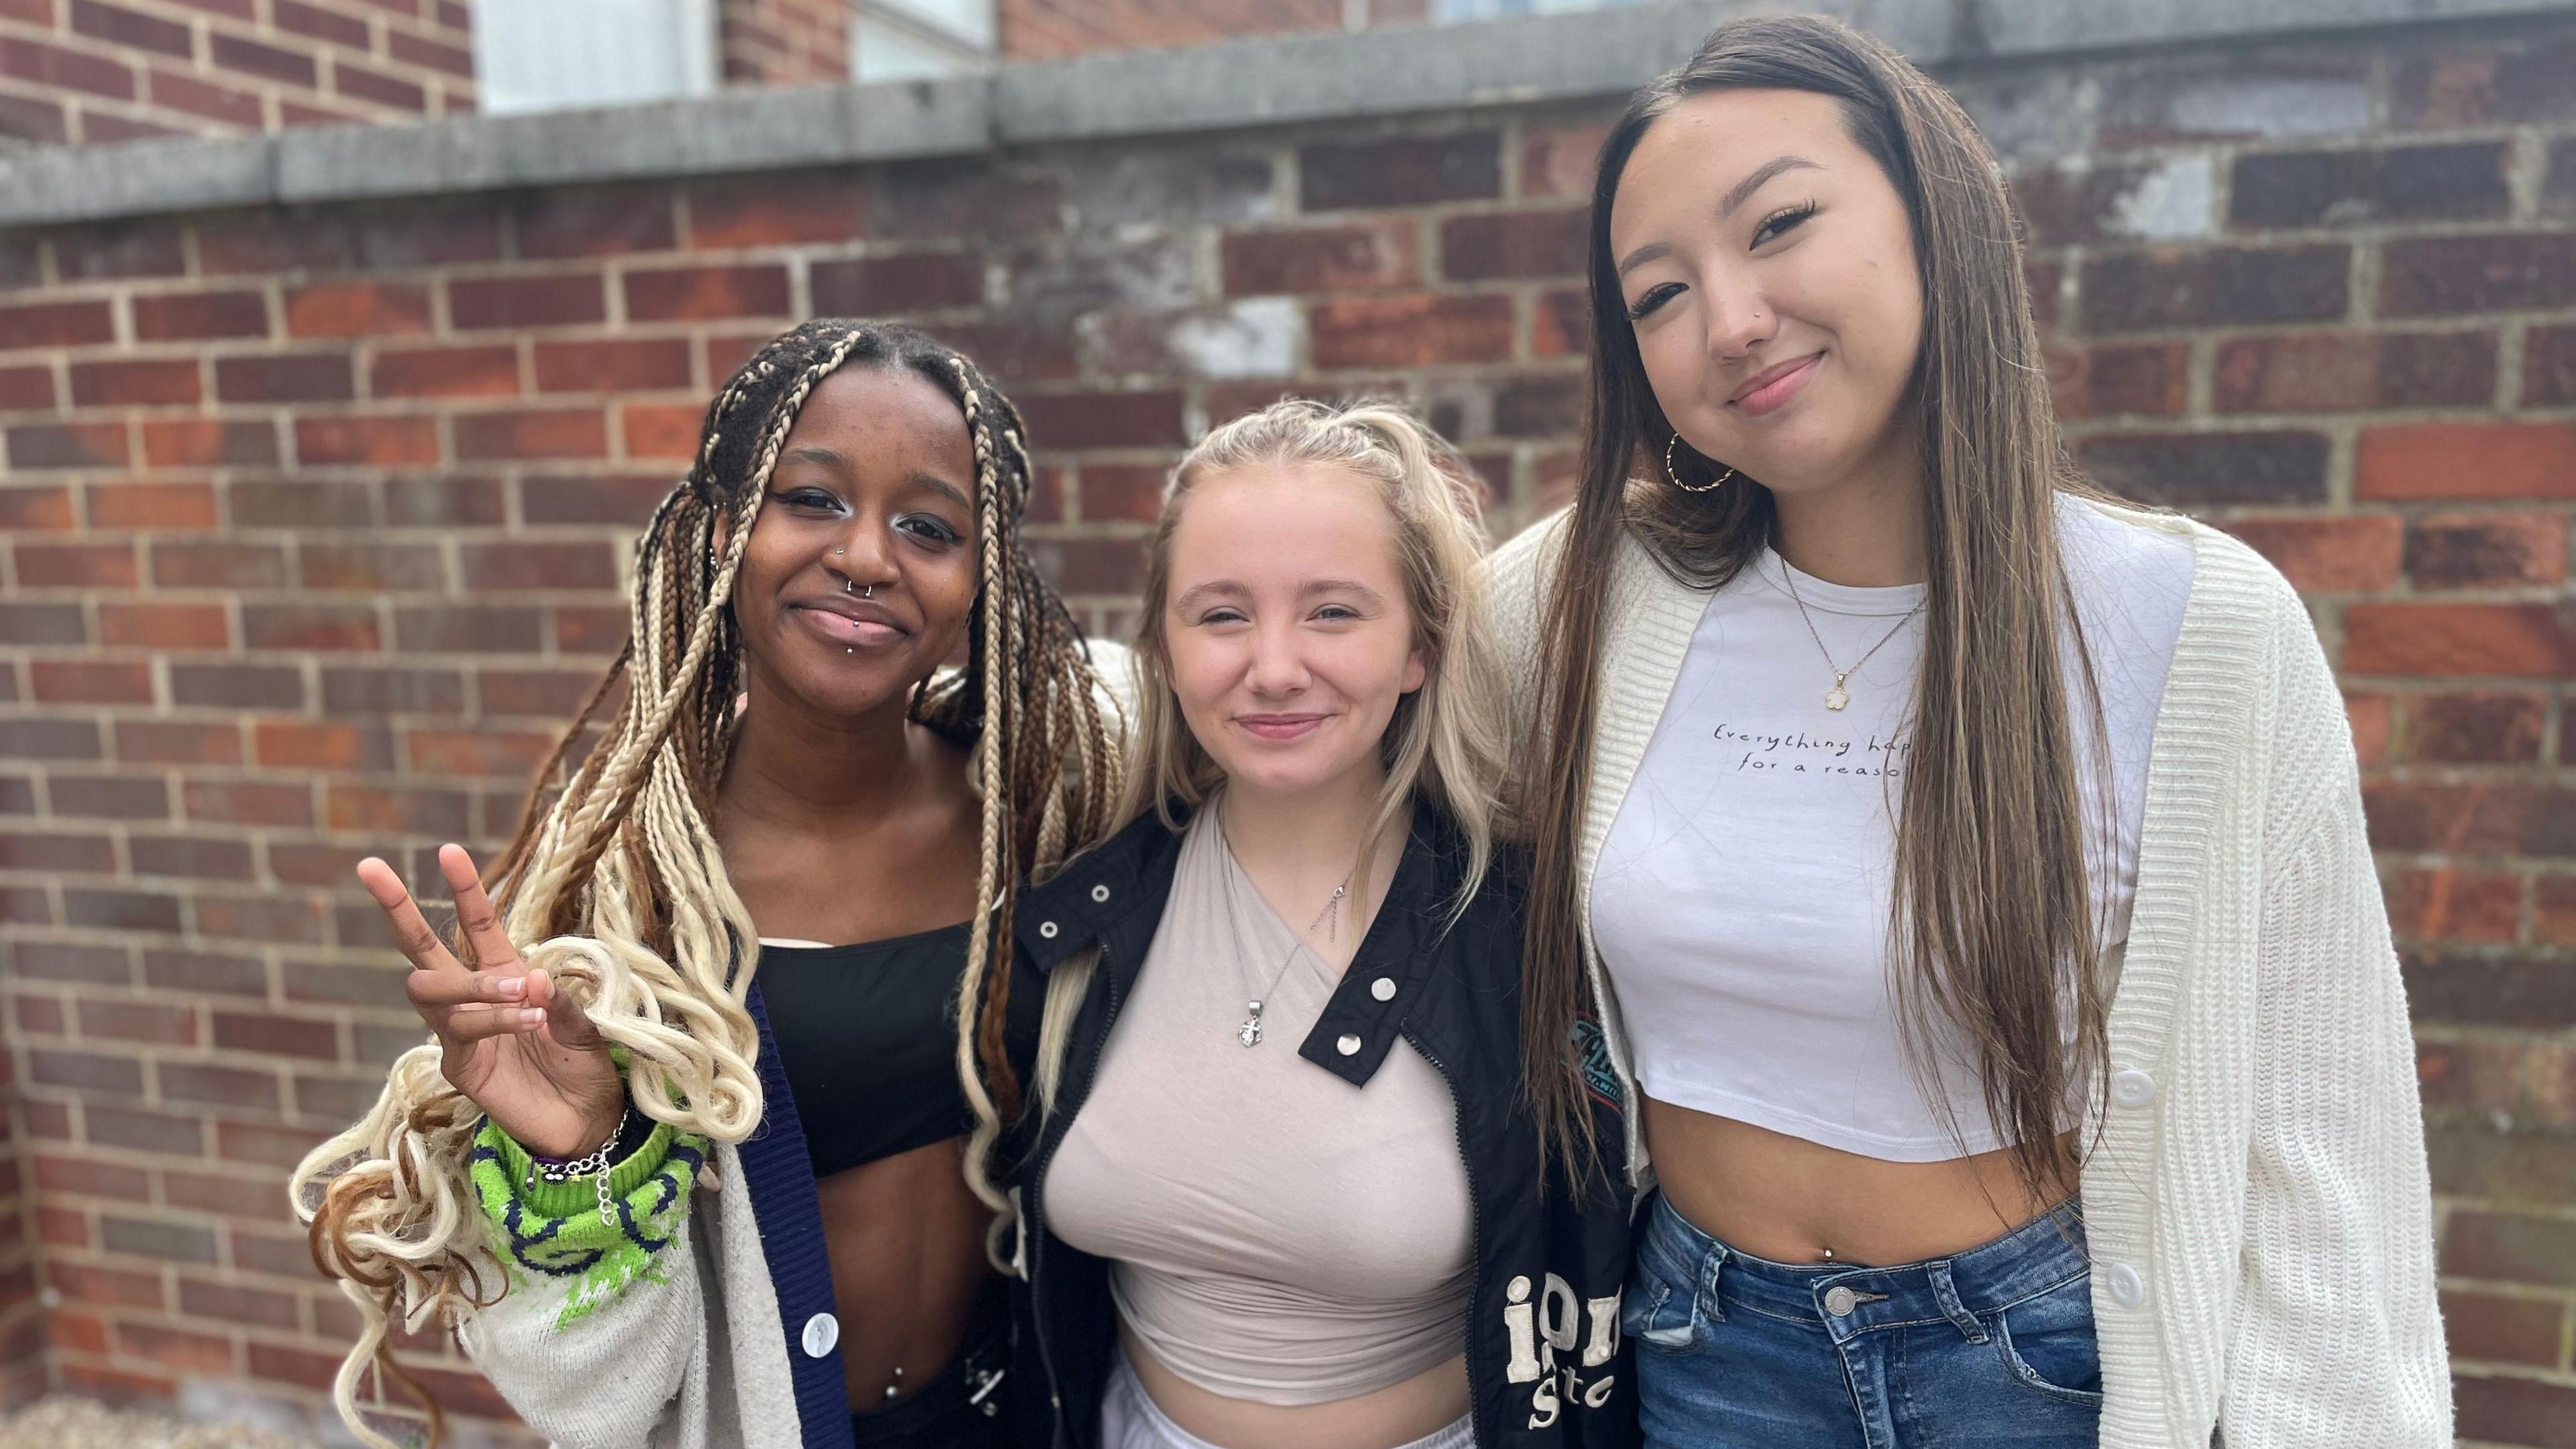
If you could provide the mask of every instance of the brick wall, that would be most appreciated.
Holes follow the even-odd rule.
[[[353,121],[396,122],[475,110],[469,11],[461,0],[0,0],[0,151],[13,145],[111,141],[171,134],[221,135]]]
[[[1244,37],[1424,23],[1431,17],[1430,0],[1155,0],[996,0],[1000,54],[1011,60],[1049,60],[1094,53],[1175,48]]]
[[[724,80],[728,86],[804,85],[846,81],[850,78],[849,0],[719,0],[718,25]]]
[[[1574,465],[1581,393],[1578,213],[1604,109],[1533,108],[724,180],[171,218],[0,236],[0,929],[16,1094],[0,1230],[0,1344],[21,1350],[16,1382],[303,1415],[319,1403],[350,1314],[313,1276],[279,1196],[288,1164],[373,1095],[379,1063],[418,1037],[380,921],[347,873],[370,850],[424,865],[439,840],[492,841],[514,811],[525,771],[624,627],[616,581],[633,527],[684,464],[703,398],[755,340],[813,312],[910,314],[981,356],[1027,409],[1046,471],[1037,510],[1046,561],[1091,626],[1122,628],[1160,473],[1195,429],[1289,388],[1399,392],[1463,441],[1515,522],[1561,494]],[[2029,217],[2054,375],[2082,463],[2128,493],[2201,511],[2254,540],[2304,588],[2348,687],[2418,1027],[2465,1439],[2566,1449],[2576,1392],[2576,612],[2566,583],[2576,450],[2576,21],[1958,71],[1948,76],[2008,156]],[[462,1407],[496,1407],[453,1358],[438,1380]]]

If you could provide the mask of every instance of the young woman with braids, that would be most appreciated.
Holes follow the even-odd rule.
[[[339,1377],[341,1411],[358,1428],[355,1389],[370,1362],[402,1378],[385,1345],[389,1322],[453,1318],[478,1365],[529,1422],[561,1446],[977,1446],[1005,1442],[998,1379],[1008,1326],[985,1237],[1004,1201],[962,1170],[1014,1106],[1040,1003],[1008,971],[1015,886],[1105,833],[1116,783],[1112,735],[1085,647],[1018,539],[1031,476],[1017,413],[966,359],[905,327],[819,320],[774,340],[710,404],[697,465],[660,507],[638,549],[632,642],[563,739],[558,766],[616,685],[614,722],[558,792],[541,791],[485,887],[458,846],[439,855],[458,909],[458,954],[441,946],[396,875],[380,860],[359,867],[413,965],[409,993],[437,1039],[403,1056],[374,1112],[307,1158],[294,1185],[320,1263],[361,1307],[367,1327]]]
[[[2360,812],[2354,754],[2336,685],[2298,595],[2252,551],[2213,529],[2108,503],[2073,477],[2055,424],[2001,168],[1952,98],[1886,47],[1826,19],[1730,22],[1685,65],[1641,90],[1604,141],[1589,230],[1593,379],[1586,462],[1574,505],[1497,556],[1497,612],[1533,715],[1525,756],[1535,850],[1527,964],[1529,1086],[1560,1147],[1581,1155],[1588,1094],[1604,1083],[1632,1102],[1657,1186],[1624,1306],[1648,1443],[1658,1446],[2199,1446],[2446,1445],[2450,1394],[2433,1288],[2428,1187],[2404,998]],[[1606,1051],[1568,1051],[1597,1005]]]

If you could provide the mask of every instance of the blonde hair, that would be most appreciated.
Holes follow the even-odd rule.
[[[1177,829],[1175,807],[1196,808],[1222,785],[1222,772],[1193,735],[1172,694],[1164,616],[1170,595],[1171,540],[1190,492],[1214,478],[1259,466],[1335,469],[1373,485],[1386,511],[1426,680],[1398,704],[1380,748],[1387,775],[1370,839],[1378,838],[1419,799],[1451,817],[1465,840],[1466,862],[1450,913],[1462,912],[1482,884],[1504,825],[1498,799],[1507,764],[1505,673],[1490,619],[1481,563],[1486,546],[1478,481],[1462,456],[1434,430],[1398,405],[1371,399],[1345,405],[1294,399],[1281,401],[1211,430],[1174,468],[1151,539],[1134,659],[1138,695],[1122,819],[1153,811]],[[1037,1096],[1051,1102],[1070,1022],[1089,984],[1088,958],[1077,958],[1052,973],[1039,1055]]]
[[[506,930],[529,964],[561,981],[609,1042],[626,1050],[629,1099],[640,1114],[725,1143],[743,1140],[762,1118],[755,1027],[745,1006],[759,943],[708,824],[734,736],[740,641],[730,596],[781,447],[813,387],[847,362],[909,370],[941,386],[961,407],[976,457],[979,583],[964,670],[941,673],[914,692],[910,717],[971,748],[982,813],[977,902],[957,1012],[957,1071],[977,1120],[969,1157],[981,1158],[1019,1095],[1000,1037],[1009,980],[1010,923],[1015,881],[1097,840],[1112,822],[1119,760],[1099,709],[1099,680],[1063,605],[1037,572],[1018,534],[1032,475],[1017,413],[968,360],[908,327],[822,319],[775,338],[710,403],[696,466],[659,506],[638,547],[631,637],[538,776],[553,779],[616,683],[628,685],[613,727],[553,794],[534,792],[515,838],[488,872]],[[362,1419],[355,1396],[366,1366],[377,1363],[427,1406],[433,1444],[443,1428],[438,1404],[393,1357],[386,1336],[396,1314],[412,1329],[440,1311],[453,1320],[499,1300],[481,1281],[488,1231],[467,1167],[481,1112],[442,1078],[434,1042],[405,1052],[368,1116],[308,1154],[290,1185],[317,1264],[360,1309],[363,1327],[333,1386],[342,1419],[369,1445],[394,1447]],[[1009,1211],[977,1166],[969,1176],[997,1214]]]

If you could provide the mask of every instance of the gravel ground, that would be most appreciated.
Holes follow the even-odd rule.
[[[145,1412],[111,1409],[90,1400],[55,1394],[14,1413],[0,1415],[0,1449],[184,1449],[315,1449],[311,1442],[256,1428],[185,1421]]]

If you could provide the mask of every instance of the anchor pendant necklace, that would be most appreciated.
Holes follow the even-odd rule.
[[[1332,918],[1335,933],[1338,929],[1338,905],[1347,893],[1358,866],[1357,856],[1341,884],[1336,885],[1321,911],[1295,941],[1265,987],[1247,1000],[1248,1015],[1234,1033],[1244,1048],[1258,1047],[1264,1037],[1263,1015],[1266,1001],[1276,990],[1297,954],[1318,926]],[[1221,805],[1216,824],[1232,868],[1227,875],[1227,912],[1237,920],[1239,938],[1242,913],[1239,895],[1245,873],[1226,833]]]
[[[1838,667],[1823,642],[1795,585],[1795,570],[1782,559],[1782,577],[1810,635],[1834,676],[1834,684],[1825,694],[1823,702],[1829,711],[1841,711],[1850,703],[1844,682],[1864,666],[1870,658],[1901,632],[1925,606],[1920,601],[1885,635],[1847,669]]]

